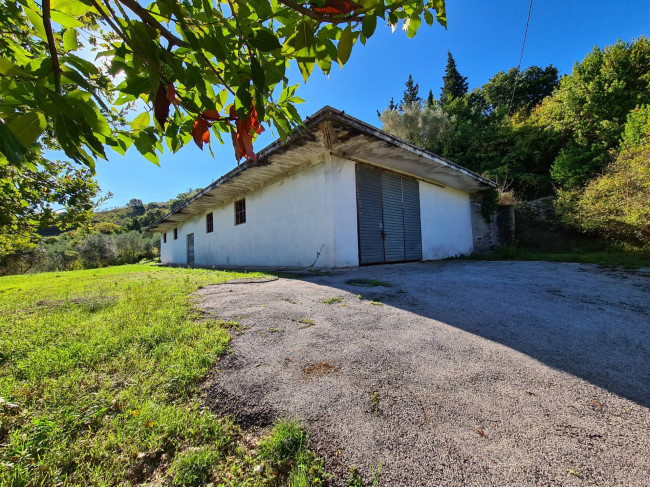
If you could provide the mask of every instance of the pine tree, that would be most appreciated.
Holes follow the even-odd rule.
[[[402,104],[403,107],[407,107],[416,102],[420,102],[423,100],[418,95],[419,89],[419,85],[413,81],[412,75],[408,75],[410,76],[405,84],[406,88],[403,95]]]
[[[429,93],[427,98],[426,105],[429,109],[430,108],[434,107],[436,102],[435,101],[432,90],[430,88]]]
[[[441,90],[441,103],[445,104],[456,98],[461,97],[467,93],[468,89],[467,77],[461,76],[456,66],[455,60],[450,52],[448,50],[448,59],[444,77],[443,78],[443,86]]]
[[[390,103],[388,107],[388,109],[393,110],[397,110],[398,108],[394,101],[394,98],[391,98]]]

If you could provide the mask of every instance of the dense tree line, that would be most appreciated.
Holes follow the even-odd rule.
[[[571,73],[559,78],[557,68],[532,66],[519,72],[516,68],[495,74],[486,84],[469,91],[466,77],[462,76],[453,57],[449,52],[440,98],[434,99],[431,92],[425,104],[418,96],[419,87],[410,76],[400,103],[392,103],[379,115],[385,130],[457,162],[496,181],[524,201],[546,196],[557,196],[557,209],[566,221],[582,229],[641,244],[648,244],[647,220],[649,195],[648,178],[648,106],[650,102],[650,41],[643,37],[628,43],[620,41],[603,49],[597,47],[581,61],[575,64]],[[626,195],[614,190],[615,185],[625,189]]]

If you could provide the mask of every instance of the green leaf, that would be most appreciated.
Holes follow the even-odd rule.
[[[424,13],[424,18],[427,24],[427,25],[431,26],[433,24],[434,20],[433,15],[430,10],[425,10]]]
[[[62,55],[61,60],[73,66],[79,70],[83,74],[87,76],[99,74],[97,67],[92,63],[73,54],[67,54],[63,56]]]
[[[8,161],[13,164],[19,164],[28,150],[14,134],[4,122],[0,119],[0,153],[5,156]]]
[[[377,22],[377,16],[370,14],[366,14],[362,20],[362,32],[365,37],[369,38],[373,35],[376,28]]]
[[[51,20],[55,22],[64,28],[78,28],[83,26],[83,23],[71,16],[56,10],[52,10],[50,14]]]
[[[74,51],[78,49],[78,43],[77,34],[75,29],[69,29],[65,31],[63,36],[64,50],[67,52]]]
[[[155,152],[155,148],[156,140],[153,135],[146,131],[141,131],[138,135],[134,140],[134,144],[136,148],[146,159],[155,164],[159,165],[158,157]]]
[[[350,56],[352,48],[353,42],[352,30],[349,24],[342,33],[338,43],[337,50],[337,58],[339,63],[341,67],[347,62]]]
[[[135,118],[130,124],[132,129],[135,130],[141,129],[150,125],[150,121],[151,121],[149,112],[145,111]]]
[[[407,37],[412,38],[415,36],[421,24],[421,18],[415,13],[410,17],[407,32]]]
[[[446,28],[447,28],[447,22],[446,11],[445,0],[432,0],[433,6],[437,13],[436,18],[439,24]]]
[[[270,31],[266,29],[255,29],[251,35],[247,37],[247,41],[254,47],[264,52],[269,52],[282,47],[277,37]]]
[[[266,91],[265,75],[264,71],[257,58],[253,57],[251,59],[251,75],[253,83],[260,92],[265,93]]]
[[[306,83],[312,72],[314,67],[315,62],[313,58],[298,58],[297,60],[299,68],[305,82]]]
[[[44,40],[47,40],[47,36],[44,28],[43,21],[41,14],[32,9],[28,7],[24,7],[25,14],[34,28],[38,37]]]
[[[11,120],[7,126],[26,148],[33,144],[44,131],[47,125],[45,117],[40,112],[31,112],[17,117]]]
[[[0,58],[0,74],[8,76],[20,76],[22,77],[30,75],[19,66],[4,58]]]
[[[249,91],[249,86],[246,84],[239,87],[236,93],[235,102],[235,106],[239,116],[246,116],[250,109],[252,100],[251,95]]]
[[[93,8],[88,4],[82,1],[78,0],[51,0],[51,9],[57,11],[61,12],[68,15],[77,17],[85,14]]]

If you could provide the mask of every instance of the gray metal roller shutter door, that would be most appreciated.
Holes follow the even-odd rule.
[[[403,200],[405,251],[405,260],[422,260],[422,255],[421,218],[420,209],[419,186],[418,181],[408,178],[402,178]]]
[[[419,193],[419,183],[415,180],[393,173],[378,170],[357,164],[356,169],[359,234],[359,250],[360,264],[369,264],[410,260],[418,260],[422,258]]]
[[[381,196],[381,172],[363,166],[357,165],[356,170],[358,215],[359,255],[361,264],[384,263],[384,251],[382,235],[383,223]]]
[[[385,262],[405,261],[403,210],[402,185],[402,177],[393,173],[381,172],[382,192],[382,202],[385,236],[384,234]]]

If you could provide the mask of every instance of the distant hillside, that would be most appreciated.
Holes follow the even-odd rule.
[[[144,203],[140,200],[135,198],[129,201],[125,206],[112,208],[96,212],[92,219],[92,225],[95,226],[102,223],[109,223],[130,230],[144,231],[147,227],[151,225],[175,208],[181,205],[196,194],[202,189],[198,188],[178,194],[176,197],[164,202],[156,202]]]

